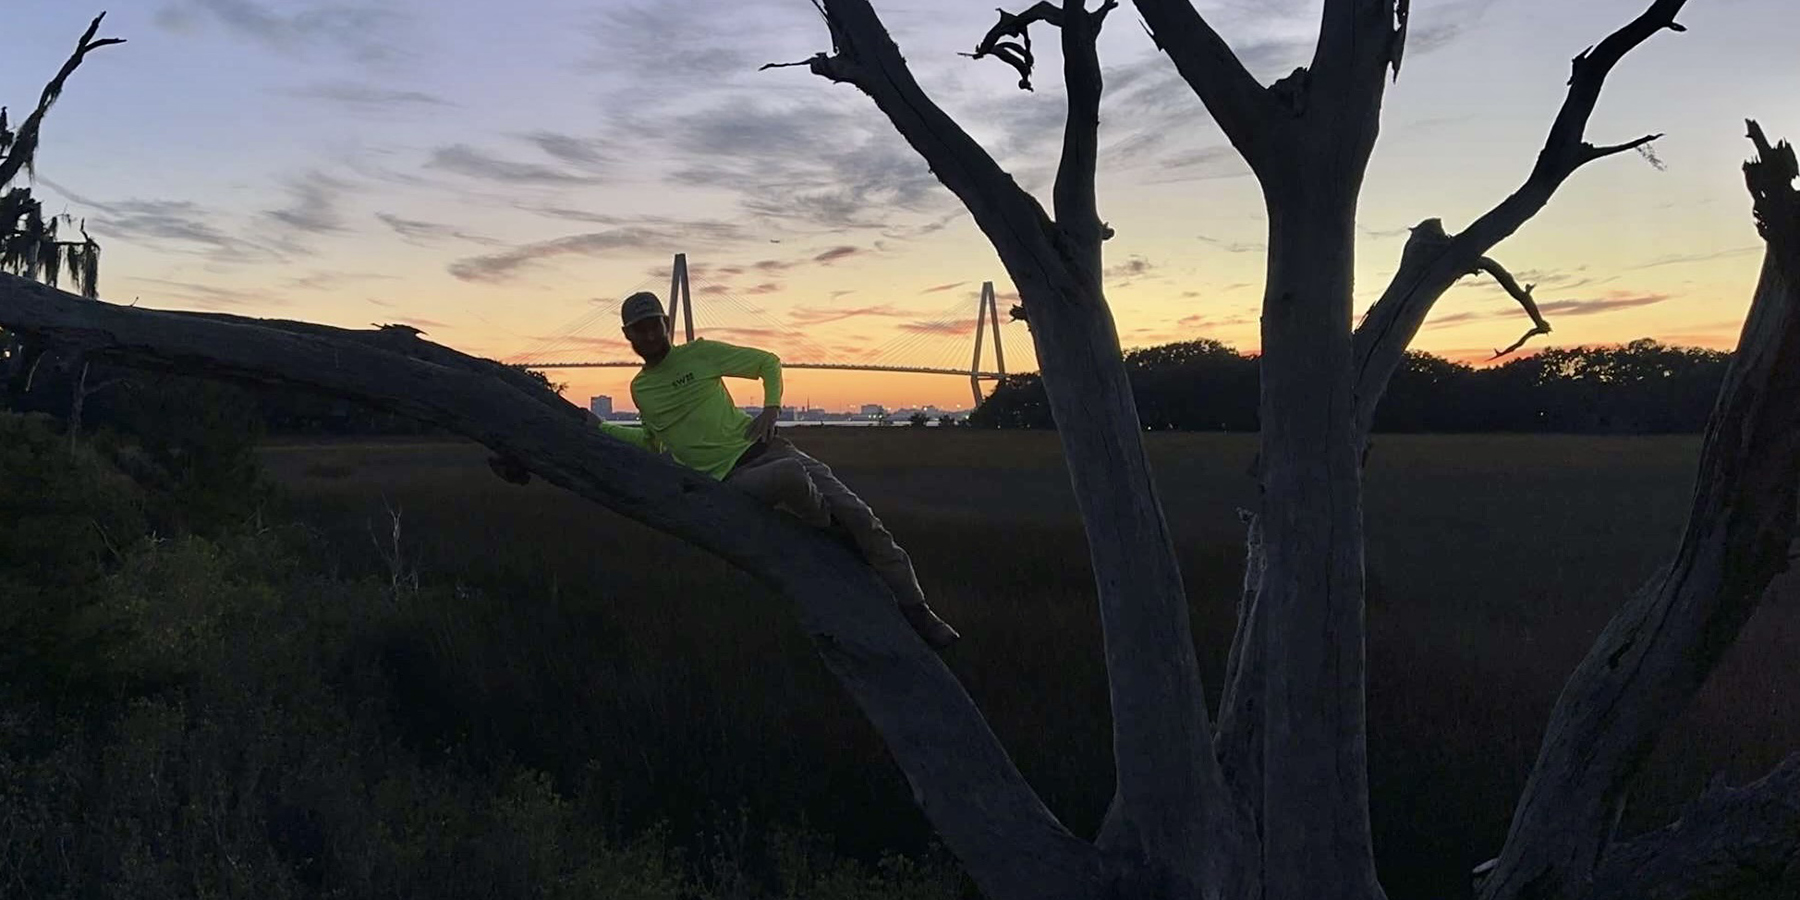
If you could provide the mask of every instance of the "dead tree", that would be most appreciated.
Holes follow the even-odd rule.
[[[1674,22],[1685,0],[1658,0],[1642,15],[1575,59],[1567,97],[1526,184],[1454,237],[1433,219],[1413,230],[1395,280],[1359,326],[1351,321],[1355,208],[1376,139],[1384,84],[1400,70],[1409,11],[1407,0],[1326,0],[1313,62],[1266,88],[1258,82],[1188,0],[1135,0],[1147,28],[1259,178],[1269,214],[1269,266],[1263,307],[1260,478],[1263,502],[1250,524],[1245,585],[1216,731],[1209,726],[1192,653],[1183,595],[1100,279],[1101,244],[1111,233],[1097,213],[1093,184],[1101,77],[1094,39],[1115,3],[1041,2],[1016,15],[1003,11],[972,56],[995,56],[1020,71],[1022,88],[1030,89],[1032,25],[1056,27],[1061,36],[1069,111],[1049,213],[922,91],[868,0],[817,0],[834,47],[796,65],[866,93],[945,185],[966,205],[1019,288],[1093,556],[1114,712],[1115,796],[1096,845],[1116,885],[1136,896],[1380,897],[1369,833],[1366,761],[1361,465],[1375,405],[1432,304],[1461,276],[1493,274],[1533,320],[1525,338],[1550,331],[1530,293],[1487,253],[1541,209],[1561,183],[1587,162],[1644,146],[1656,136],[1598,147],[1584,133],[1607,74],[1624,55]],[[1599,771],[1571,772],[1553,733],[1514,832],[1485,889],[1486,897],[1585,895],[1610,837],[1603,827],[1655,731],[1619,731],[1590,722],[1618,709],[1569,711],[1585,741],[1596,728],[1619,746]],[[1716,652],[1675,686],[1643,673],[1624,682],[1659,715],[1686,701]],[[1694,509],[1693,529],[1715,528],[1725,501]],[[1792,480],[1792,453],[1783,445],[1768,464]],[[1585,667],[1565,698],[1597,689]],[[1768,578],[1759,570],[1738,573],[1760,593]],[[1578,742],[1570,753],[1587,764],[1592,744]],[[1735,461],[1750,450],[1717,450]],[[1793,503],[1773,505],[1791,520]],[[1736,633],[1712,628],[1708,641]]]
[[[33,198],[29,187],[12,187],[19,174],[32,172],[44,118],[61,95],[70,77],[94,50],[126,42],[119,38],[96,38],[105,13],[94,18],[59,71],[42,90],[36,105],[14,132],[9,126],[6,107],[0,107],[0,271],[24,276],[57,286],[65,273],[78,293],[90,298],[98,297],[99,246],[81,224],[81,241],[59,240],[58,225],[73,224],[68,216],[44,218],[41,203]],[[41,362],[41,351],[18,340],[17,336],[0,329],[0,356],[5,362],[0,394],[21,384],[27,370]],[[64,360],[63,368],[81,367],[81,375],[72,388],[70,442],[78,434],[82,404],[94,391],[85,389],[86,365],[79,360]]]
[[[1398,284],[1353,332],[1349,293],[1351,214],[1386,69],[1397,64],[1405,17],[1392,1],[1329,0],[1315,65],[1265,90],[1256,84],[1186,3],[1137,3],[1151,27],[1270,186],[1272,275],[1265,303],[1263,507],[1254,515],[1239,626],[1217,728],[1210,726],[1187,626],[1186,604],[1099,278],[1104,238],[1093,191],[1100,77],[1093,39],[1113,5],[1042,4],[997,26],[977,51],[1030,68],[1023,31],[1037,23],[1060,28],[1070,111],[1052,218],[922,92],[867,1],[822,0],[836,48],[803,64],[869,94],[992,238],[1028,313],[1093,556],[1114,714],[1115,798],[1097,840],[1075,837],[1037,799],[954,677],[904,626],[880,582],[840,546],[712,480],[593,432],[577,409],[515,371],[403,334],[95,304],[19,278],[0,276],[0,324],[102,360],[217,377],[303,385],[439,424],[480,442],[548,481],[723,557],[794,602],[822,657],[882,735],[927,817],[987,896],[1000,899],[1380,897],[1369,846],[1364,754],[1360,454],[1373,401],[1427,307],[1457,277],[1487,267],[1485,254],[1580,164],[1619,148],[1590,148],[1580,136],[1606,68],[1671,20],[1680,3],[1664,2],[1582,58],[1537,173],[1495,223],[1451,238],[1439,228],[1415,230]],[[1683,543],[1667,567],[1622,610],[1565,688],[1507,842],[1482,885],[1486,898],[1646,896],[1686,897],[1796,876],[1799,761],[1744,789],[1709,791],[1676,826],[1626,841],[1612,834],[1618,802],[1661,723],[1692,696],[1786,560],[1795,511],[1800,414],[1789,400],[1800,383],[1800,209],[1791,150],[1766,147],[1757,134],[1761,160],[1747,169],[1770,257],[1704,442],[1695,499]]]

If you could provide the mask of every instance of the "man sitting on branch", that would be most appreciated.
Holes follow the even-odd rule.
[[[639,291],[624,300],[621,310],[622,332],[645,364],[629,385],[642,425],[628,426],[602,421],[589,412],[604,433],[653,452],[667,452],[674,460],[795,515],[811,526],[835,533],[860,552],[891,590],[905,619],[932,649],[943,650],[960,636],[928,606],[909,557],[867,505],[834,475],[829,467],[775,433],[782,392],[781,363],[774,353],[703,338],[675,346],[670,338],[670,322],[656,294]],[[737,407],[720,379],[727,376],[762,380],[765,406],[754,419]]]

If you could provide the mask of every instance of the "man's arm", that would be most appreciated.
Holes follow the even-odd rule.
[[[782,373],[779,357],[767,351],[734,345],[720,341],[709,340],[694,345],[707,347],[706,357],[719,374],[725,376],[761,379],[764,390],[764,407],[762,412],[746,427],[745,437],[752,441],[760,441],[774,435],[779,414],[782,394]]]
[[[601,432],[653,453],[661,453],[661,442],[648,430],[639,426],[623,426],[600,419],[590,410],[586,410],[588,418],[597,424]]]
[[[696,342],[695,347],[705,347],[705,358],[720,375],[733,377],[761,379],[764,389],[764,407],[779,408],[782,395],[782,371],[779,357],[767,351],[734,345],[709,339],[703,342]]]

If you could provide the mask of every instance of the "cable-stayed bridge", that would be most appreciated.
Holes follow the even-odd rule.
[[[956,335],[968,333],[967,299],[935,313],[926,313],[901,327],[903,333],[883,345],[832,352],[807,335],[806,327],[855,317],[855,310],[834,316],[829,309],[816,311],[803,323],[779,322],[724,286],[690,276],[685,253],[675,255],[666,302],[675,341],[693,341],[698,331],[721,333],[734,343],[752,344],[776,340],[791,350],[783,353],[782,368],[947,375],[969,378],[975,404],[982,402],[982,381],[998,381],[1006,376],[1000,317],[992,282],[982,283],[974,319],[973,352],[967,364],[961,363],[969,348]],[[593,358],[595,345],[609,350],[624,343],[618,336],[617,302],[600,303],[554,331],[537,345],[507,358],[505,362],[534,369],[640,368],[643,361],[632,358]],[[693,287],[696,280],[707,303],[697,330]],[[983,369],[984,343],[991,332],[993,368]]]

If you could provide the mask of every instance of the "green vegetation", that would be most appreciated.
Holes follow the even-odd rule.
[[[531,735],[507,733],[513,750],[482,735],[459,736],[455,691],[474,683],[507,690],[510,678],[543,674],[522,644],[495,652],[477,617],[497,612],[484,592],[452,580],[413,576],[402,559],[382,571],[332,563],[341,554],[316,528],[275,524],[279,503],[242,520],[229,504],[209,503],[204,478],[134,481],[116,461],[155,458],[139,441],[114,434],[74,451],[46,418],[0,413],[0,781],[0,894],[11,897],[521,897],[586,898],[838,897],[868,900],[956,897],[961,876],[940,858],[886,854],[863,864],[844,857],[804,824],[719,818],[706,831],[676,834],[648,808],[625,829],[619,805],[654,747],[630,746],[628,754],[530,753]],[[188,512],[170,533],[146,525],[180,491]],[[178,441],[161,449],[182,460],[206,452],[205,441]],[[556,687],[541,681],[509,686],[541,701]],[[525,758],[582,760],[554,773]]]
[[[148,536],[154,490],[118,473],[103,448],[74,455],[45,422],[8,417],[0,465],[0,548],[10,617],[18,579],[62,578],[78,591],[32,581],[52,602],[11,633],[62,634],[0,676],[0,883],[23,896],[176,895],[953,898],[968,888],[937,849],[898,772],[781,602],[724,563],[551,487],[506,485],[487,470],[483,447],[425,439],[270,443],[257,457],[278,490],[255,512]],[[1370,458],[1370,746],[1377,848],[1393,898],[1465,896],[1468,869],[1498,847],[1556,691],[1610,612],[1674,544],[1698,442],[1691,437],[1378,436]],[[810,429],[787,432],[865,494],[915,557],[928,594],[968,638],[947,658],[1050,807],[1082,834],[1096,829],[1111,789],[1106,689],[1085,552],[1054,435],[977,429]],[[1770,600],[1701,698],[1661,744],[1627,814],[1626,828],[1662,824],[1718,770],[1736,779],[1761,773],[1800,740],[1800,724],[1779,715],[1800,630],[1792,589]],[[1210,689],[1217,690],[1242,560],[1236,507],[1253,498],[1250,435],[1158,434],[1148,436],[1193,602],[1196,639]]]

